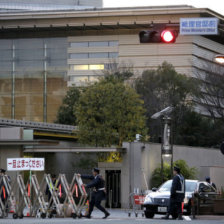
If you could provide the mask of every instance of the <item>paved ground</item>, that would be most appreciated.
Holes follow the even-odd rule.
[[[100,212],[96,211],[93,212],[93,218],[91,219],[83,219],[85,218],[80,219],[64,218],[66,219],[61,218],[43,219],[28,218],[13,220],[11,216],[10,216],[6,219],[0,219],[0,224],[40,224],[44,223],[53,224],[68,224],[72,223],[79,224],[106,224],[104,223],[113,224],[148,224],[146,223],[153,224],[162,224],[169,223],[171,224],[191,222],[193,224],[219,224],[224,223],[224,217],[222,216],[214,217],[216,216],[211,216],[197,217],[200,219],[196,220],[190,220],[189,217],[184,217],[188,220],[183,221],[165,220],[161,220],[161,216],[157,216],[156,215],[154,219],[146,219],[141,217],[141,213],[137,218],[133,215],[129,218],[126,212],[121,210],[113,210],[109,212],[111,212],[111,216],[107,220],[103,220],[101,219],[102,215]]]

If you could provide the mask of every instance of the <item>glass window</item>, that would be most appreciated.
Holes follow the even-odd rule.
[[[172,183],[172,180],[168,180],[170,181],[165,182],[159,189],[160,192],[170,191]]]
[[[70,45],[70,47],[88,47],[89,43],[88,45],[88,42],[71,42]]]
[[[12,50],[0,50],[0,60],[3,61],[7,61],[12,60]]]
[[[118,46],[118,41],[109,41],[109,46]]]
[[[75,65],[73,66],[74,70],[88,70],[89,68],[89,66],[87,65]]]
[[[95,41],[93,42],[89,42],[89,47],[99,47],[108,46],[108,42],[106,41]]]
[[[72,76],[71,78],[70,76],[70,81],[77,82],[88,82],[89,81],[88,76]]]
[[[89,58],[108,58],[108,53],[106,52],[102,52],[98,53],[89,53]]]
[[[109,58],[117,58],[118,56],[118,52],[109,52]]]
[[[88,58],[88,53],[73,53],[69,55],[69,58],[72,59],[84,59]]]
[[[104,64],[97,64],[93,65],[89,65],[89,70],[103,70],[104,68]]]
[[[197,182],[190,181],[186,181],[186,192],[194,192],[196,190],[197,186]]]
[[[99,80],[99,76],[89,76],[89,81],[91,82],[95,82]]]

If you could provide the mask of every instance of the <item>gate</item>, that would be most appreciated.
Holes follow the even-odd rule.
[[[116,208],[121,208],[121,170],[106,170],[106,184],[107,196],[106,205],[107,207]]]

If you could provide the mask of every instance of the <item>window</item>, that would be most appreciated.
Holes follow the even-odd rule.
[[[70,76],[69,80],[73,82],[79,83],[82,82],[94,82],[98,81],[100,76],[85,76],[80,75],[76,76]]]
[[[104,64],[98,64],[96,65],[89,65],[89,70],[104,70]]]
[[[118,56],[118,52],[98,52],[94,53],[73,53],[69,54],[69,58],[72,59],[80,59],[95,58],[117,58]]]
[[[75,83],[82,82],[88,82],[89,81],[89,77],[87,76],[72,76],[71,78],[70,76],[70,81],[77,82]]]
[[[89,68],[89,66],[87,65],[74,65],[73,68],[75,70],[88,70]]]
[[[109,41],[109,46],[118,46],[118,41]]]
[[[71,42],[70,45],[70,47],[88,47],[88,43],[90,42]]]
[[[109,46],[108,41],[96,41],[92,42],[89,42],[89,47],[100,47]]]
[[[84,59],[88,58],[88,53],[73,53],[69,55],[69,58],[72,59]]]
[[[117,58],[118,56],[118,52],[109,52],[109,58]]]
[[[73,70],[104,70],[104,64],[91,64],[89,65],[73,65],[72,68],[73,66]]]
[[[70,47],[78,47],[76,48],[85,47],[111,47],[118,46],[118,44],[119,42],[115,40],[113,42],[113,40],[111,41],[93,41],[77,42],[72,42],[70,43]]]
[[[89,53],[89,58],[108,58],[108,53],[107,52],[103,53],[105,52],[102,52],[98,53]]]

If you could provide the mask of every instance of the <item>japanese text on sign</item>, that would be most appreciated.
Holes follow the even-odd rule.
[[[180,21],[180,34],[183,35],[217,35],[218,33],[218,21],[220,21],[216,18],[213,17],[209,18],[181,18]]]
[[[45,164],[45,159],[43,158],[8,158],[7,161],[7,170],[10,171],[16,171],[29,170],[40,171],[44,170]]]

